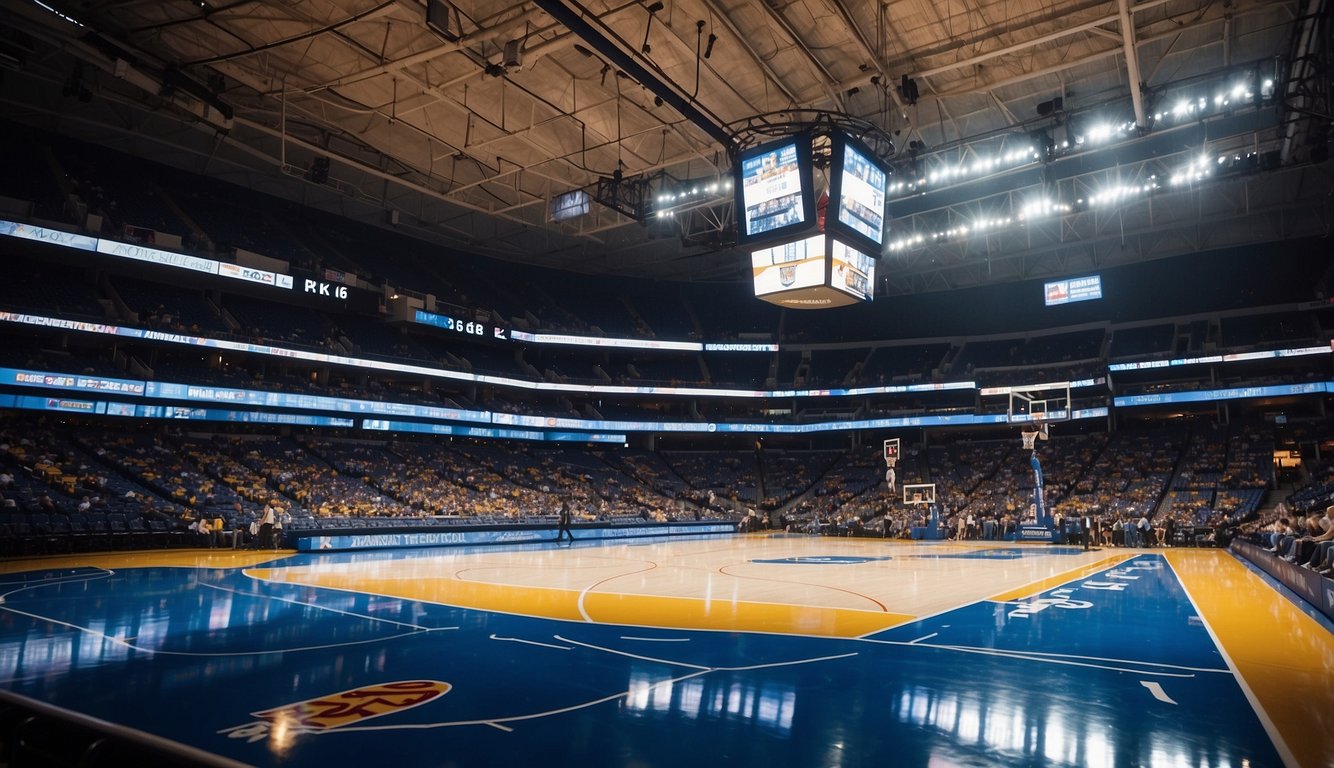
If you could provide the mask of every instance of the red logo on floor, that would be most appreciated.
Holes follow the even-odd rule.
[[[284,739],[300,733],[325,732],[416,707],[429,702],[448,692],[453,685],[440,681],[419,680],[394,682],[356,688],[271,709],[251,713],[258,721],[222,730],[231,738],[244,738],[252,742],[281,733]]]

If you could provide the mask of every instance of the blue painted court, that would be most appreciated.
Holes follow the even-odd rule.
[[[295,567],[305,574],[352,568],[372,579],[386,579],[405,566],[484,571],[468,559],[504,557],[510,570],[531,557],[547,560],[567,553],[531,547],[473,553],[446,550],[285,556],[263,563],[267,578],[246,567],[104,566],[34,567],[0,576],[0,683],[4,690],[236,762],[261,766],[379,765],[783,766],[862,765],[1275,766],[1298,763],[1263,710],[1258,710],[1168,558],[1146,553],[1044,585],[1022,598],[976,600],[855,637],[608,623],[524,615],[533,588],[514,586],[510,604],[500,589],[490,610],[380,593],[371,582],[364,591],[283,582],[273,575]],[[811,568],[829,567],[850,590],[863,570],[920,566],[939,554],[921,546],[875,555],[828,552],[753,559],[791,579]],[[1059,573],[1072,554],[1055,549],[997,548],[956,555],[965,569],[982,560],[1050,559]],[[587,546],[567,559],[572,571],[626,550]]]

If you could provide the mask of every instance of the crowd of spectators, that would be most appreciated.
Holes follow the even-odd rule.
[[[1324,507],[1313,506],[1304,511],[1280,503],[1271,514],[1239,527],[1237,531],[1279,558],[1334,579],[1334,502]],[[1327,495],[1323,501],[1334,501]],[[1317,480],[1317,484],[1324,485],[1323,480]]]
[[[1188,545],[1213,540],[1214,532],[1254,515],[1273,480],[1271,462],[1274,439],[1254,424],[1230,428],[1204,425],[1192,429],[1175,427],[1062,436],[1036,444],[1044,470],[1046,501],[1058,526],[1073,533],[1089,521],[1092,543],[1110,546]],[[890,493],[882,478],[869,479],[872,471],[882,474],[885,467],[872,461],[872,454],[852,455],[832,469],[813,495],[786,509],[781,523],[790,530],[841,535],[909,537],[926,523],[929,507],[902,504],[902,483],[933,483],[938,526],[947,538],[997,540],[1013,534],[1017,525],[1029,519],[1033,479],[1028,452],[1012,440],[962,440],[906,451],[897,469],[898,493]]]
[[[120,430],[62,428],[34,417],[8,416],[0,431],[0,485],[5,493],[0,521],[11,533],[35,521],[58,533],[80,516],[116,515],[127,530],[150,531],[154,522],[178,533],[208,519],[247,542],[246,532],[271,509],[298,522],[326,519],[399,520],[449,519],[490,524],[545,523],[567,502],[577,522],[633,523],[704,519],[742,520],[745,529],[773,527],[842,535],[910,536],[934,510],[946,535],[962,539],[1002,539],[1029,516],[1033,481],[1028,452],[1016,439],[957,439],[925,447],[906,443],[895,468],[895,489],[889,489],[878,444],[845,451],[647,451],[516,446],[490,442],[385,441],[255,435],[185,435],[162,429]],[[1059,431],[1036,448],[1044,466],[1048,506],[1058,520],[1092,520],[1095,542],[1113,545],[1192,543],[1201,533],[1253,520],[1265,494],[1276,486],[1271,465],[1274,437],[1260,424],[1202,425],[1060,435]],[[1334,468],[1312,463],[1308,484],[1287,499],[1292,515],[1323,511],[1334,496]],[[932,484],[935,504],[904,504],[903,485]],[[767,505],[757,492],[762,484],[788,495]]]

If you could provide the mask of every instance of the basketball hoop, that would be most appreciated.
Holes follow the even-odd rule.
[[[883,457],[886,463],[887,468],[894,468],[896,465],[900,450],[900,438],[892,438],[884,440],[883,447]]]
[[[1037,429],[1030,431],[1026,430],[1021,432],[1024,450],[1035,450],[1036,439],[1049,440],[1049,425],[1040,419],[1034,417],[1031,422]]]

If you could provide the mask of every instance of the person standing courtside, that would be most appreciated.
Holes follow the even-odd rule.
[[[258,542],[258,548],[271,548],[274,546],[273,541],[273,534],[276,515],[272,501],[265,505],[259,527]]]
[[[571,516],[568,501],[562,501],[561,506],[558,512],[558,532],[557,543],[560,543],[567,534],[572,545],[574,538],[570,528]]]

